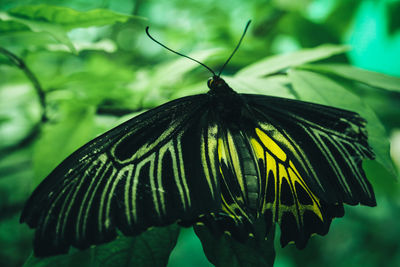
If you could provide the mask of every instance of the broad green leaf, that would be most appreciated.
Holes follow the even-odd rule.
[[[308,65],[300,66],[300,68],[314,71],[318,72],[331,74],[342,77],[348,79],[357,81],[371,86],[393,91],[400,92],[400,78],[383,74],[381,73],[365,70],[348,65],[342,64],[314,64],[312,65]]]
[[[227,77],[223,77],[230,87],[237,92],[241,93],[254,94],[260,94],[269,95],[288,98],[294,98],[293,94],[289,88],[290,81],[286,75],[275,75],[270,77],[265,78],[257,77],[249,77],[239,76]]]
[[[22,23],[21,23],[11,19],[13,18],[4,12],[0,12],[0,33],[4,34],[7,33],[15,32],[28,31],[30,30],[29,27]]]
[[[166,266],[168,262],[169,256],[176,244],[179,234],[180,227],[174,224],[166,227],[156,227],[150,229],[138,236],[134,237],[122,237],[111,243],[100,246],[94,249],[92,265],[90,266],[117,266],[115,267],[123,266],[148,267],[146,266],[162,267]]]
[[[58,41],[68,46],[71,51],[76,52],[74,47],[67,35],[67,33],[70,29],[94,26],[101,26],[111,24],[118,22],[125,22],[133,16],[116,13],[112,11],[104,9],[97,9],[84,12],[77,11],[70,8],[42,4],[40,5],[25,5],[14,8],[6,12],[0,12],[0,34],[10,32],[25,31],[29,30],[35,32],[45,32],[53,36]]]
[[[209,262],[204,253],[201,242],[195,233],[193,227],[183,227],[181,229],[178,241],[169,258],[168,267],[189,266],[214,267],[210,262]]]
[[[295,98],[288,86],[290,82],[286,75],[275,75],[270,77],[264,78],[253,77],[231,76],[224,76],[222,77],[229,85],[233,90],[239,93],[250,94],[259,94],[270,95],[289,98]],[[207,86],[205,81],[189,85],[184,87],[184,89],[176,91],[171,97],[171,99],[175,99],[181,97],[204,93],[209,90]]]
[[[390,152],[388,136],[383,126],[372,109],[365,105],[361,99],[346,89],[345,85],[340,83],[320,74],[308,71],[292,69],[287,73],[300,100],[312,102],[336,107],[354,111],[359,113],[364,118],[367,120],[368,140],[376,155],[376,161],[386,168],[393,176],[398,177],[390,157]]]
[[[257,240],[253,238],[249,238],[244,244],[236,241],[230,236],[226,234],[222,234],[221,236],[216,236],[211,233],[205,225],[196,225],[194,228],[197,235],[200,239],[203,245],[204,252],[211,263],[218,267],[266,267],[273,266],[275,255],[273,236],[273,230],[269,240]]]
[[[68,46],[68,47],[72,52],[77,53],[72,43],[69,39],[67,35],[67,31],[61,26],[57,24],[50,22],[42,21],[38,18],[25,18],[22,16],[14,15],[4,12],[0,12],[0,33],[9,32],[24,31],[28,30],[35,32],[45,32],[51,35],[55,39],[60,42]],[[3,24],[5,21],[6,25]],[[9,27],[15,27],[13,28]]]
[[[275,73],[281,70],[291,67],[297,66],[308,62],[312,62],[328,58],[334,55],[341,54],[349,50],[348,46],[326,44],[317,47],[309,49],[305,49],[291,53],[284,54],[268,57],[255,63],[248,66],[242,69],[236,74],[237,76],[254,77],[260,77]]]
[[[94,108],[89,108],[86,106],[68,102],[61,105],[61,109],[63,109],[63,117],[56,122],[44,125],[42,135],[35,145],[33,160],[34,165],[35,179],[34,184],[38,184],[41,181],[64,159],[82,145],[94,137],[93,129],[94,119]]]
[[[172,92],[173,93],[169,96],[170,98],[171,99],[175,99],[187,96],[199,94],[203,94],[207,92],[208,90],[208,88],[205,82],[206,81],[202,81],[200,82],[199,82],[183,86],[179,88],[180,89]]]
[[[27,5],[14,8],[8,11],[9,14],[16,17],[36,21],[40,21],[57,24],[63,27],[64,29],[69,30],[76,28],[80,28],[94,26],[102,26],[112,24],[118,22],[125,22],[134,16],[117,13],[113,11],[105,9],[95,9],[84,12],[65,7],[46,5],[42,4],[40,5]]]
[[[78,267],[125,267],[129,266],[142,267],[152,266],[157,267],[162,267],[167,265],[168,259],[171,252],[175,246],[179,233],[179,228],[176,224],[166,227],[158,227],[150,229],[139,236],[133,237],[119,236],[115,241],[101,245],[95,246],[83,251],[76,250],[72,251],[68,254],[44,258],[35,258],[32,254],[25,263],[23,267],[67,267],[71,266]]]
[[[392,174],[388,172],[385,168],[382,168],[378,162],[374,160],[367,160],[363,162],[363,168],[368,175],[368,179],[373,186],[376,196],[383,196],[391,198],[395,198],[400,194],[399,188],[400,190],[397,180],[389,179],[382,179],[382,177],[390,177]],[[378,199],[378,204],[381,204]]]

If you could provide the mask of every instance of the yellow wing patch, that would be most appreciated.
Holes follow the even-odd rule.
[[[288,157],[284,150],[270,137],[262,130],[256,127],[255,131],[259,140],[255,138],[250,138],[250,145],[252,146],[254,154],[258,159],[262,161],[264,173],[266,178],[264,192],[264,201],[262,207],[263,214],[268,210],[272,210],[272,221],[280,223],[282,217],[285,212],[289,212],[293,214],[296,220],[298,227],[304,226],[304,215],[306,211],[310,211],[316,215],[322,222],[324,221],[319,200],[312,192],[300,174],[292,161]],[[274,179],[270,182],[268,179]]]
[[[296,182],[308,193],[312,200],[312,204],[311,205],[307,205],[303,204],[301,206],[312,211],[323,221],[323,217],[321,213],[319,200],[311,191],[305,183],[301,176],[299,174],[292,161],[289,161],[290,168],[289,166],[288,171],[288,172],[290,180],[292,184],[292,186],[294,186]],[[295,189],[294,192],[296,195],[296,199],[299,199],[298,194],[298,193]],[[301,212],[304,213],[304,211]]]
[[[264,150],[260,144],[259,145],[258,141],[253,138],[251,138],[250,141],[251,145],[253,148],[257,158],[260,159],[265,160],[264,154]]]
[[[278,144],[274,141],[260,129],[257,128],[255,129],[258,136],[266,148],[267,148],[280,160],[285,162],[287,157],[286,153],[280,148]]]

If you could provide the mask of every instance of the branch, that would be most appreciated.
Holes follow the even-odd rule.
[[[0,47],[0,53],[4,55],[9,58],[11,62],[21,70],[22,70],[27,77],[31,82],[39,98],[40,104],[42,108],[42,114],[41,119],[42,123],[47,121],[46,108],[46,98],[45,93],[40,83],[37,78],[25,63],[24,61],[14,54],[4,48]]]

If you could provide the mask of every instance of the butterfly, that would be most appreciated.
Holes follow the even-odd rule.
[[[34,240],[34,252],[36,256],[46,256],[68,252],[70,245],[81,249],[113,240],[119,231],[126,235],[138,235],[150,227],[168,225],[176,222],[182,225],[204,224],[216,233],[228,232],[237,240],[242,241],[256,234],[254,223],[263,220],[266,234],[273,230],[276,223],[280,225],[282,247],[293,241],[298,248],[304,248],[312,234],[324,235],[328,232],[332,218],[344,216],[343,204],[375,206],[376,202],[373,190],[362,168],[362,159],[374,159],[374,154],[367,142],[366,121],[355,112],[312,103],[264,95],[238,94],[220,77],[223,68],[238,48],[249,25],[249,21],[237,46],[218,74],[199,62],[214,74],[207,83],[209,89],[207,93],[176,99],[141,114],[99,136],[77,150],[53,170],[34,191],[23,210],[20,221],[36,229]]]

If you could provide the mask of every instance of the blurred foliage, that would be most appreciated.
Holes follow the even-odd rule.
[[[248,19],[253,20],[250,30],[236,55],[224,71],[225,78],[231,86],[241,92],[276,95],[333,105],[357,111],[367,118],[371,143],[377,154],[377,161],[366,161],[364,166],[376,192],[378,204],[377,208],[359,207],[347,207],[345,218],[334,220],[327,236],[312,238],[305,250],[298,250],[292,246],[282,249],[276,244],[275,266],[400,266],[400,246],[397,239],[400,234],[400,202],[399,185],[391,178],[397,175],[388,153],[389,139],[392,145],[392,159],[399,165],[400,153],[400,79],[385,75],[400,76],[399,0],[352,0],[253,0],[249,1],[171,0],[130,1],[126,0],[43,0],[1,0],[0,5],[0,47],[4,49],[0,55],[0,266],[21,266],[31,254],[33,231],[17,222],[25,201],[37,184],[63,159],[80,146],[102,132],[141,112],[178,97],[208,91],[205,82],[209,73],[194,63],[168,52],[151,41],[144,33],[145,26],[149,24],[151,33],[159,40],[174,49],[198,59],[216,70],[220,68],[236,44]],[[26,266],[81,265],[101,265],[111,261],[118,266],[131,264],[132,255],[152,257],[139,242],[159,240],[170,240],[160,250],[157,261],[160,266],[165,265],[170,250],[174,247],[179,229],[172,226],[155,232],[150,231],[137,238],[121,238],[113,242],[83,252],[73,251],[71,256],[61,256],[42,261],[29,257]],[[191,229],[183,229],[169,260],[169,266],[210,266],[200,242]],[[35,85],[19,61],[3,51],[8,51],[23,61],[40,84]],[[204,247],[208,257],[214,263],[225,258],[212,256],[212,249]],[[226,247],[227,241],[219,240],[212,244]],[[321,45],[326,43],[351,45],[350,52],[347,46]],[[365,72],[348,64],[370,70]],[[210,237],[203,233],[202,242]],[[46,114],[40,101],[45,101]],[[42,90],[44,98],[37,93]],[[160,239],[152,237],[154,232]]]

